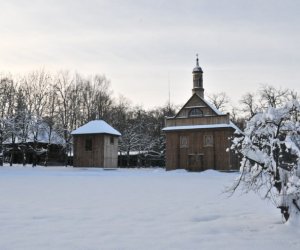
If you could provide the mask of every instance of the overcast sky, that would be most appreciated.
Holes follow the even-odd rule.
[[[296,0],[214,0],[175,0],[169,1],[157,0],[124,0],[120,1],[106,0],[26,0],[0,0],[0,72],[22,73],[43,68],[50,71],[65,70],[77,71],[83,74],[105,74],[110,81],[114,96],[124,95],[134,103],[148,108],[165,104],[168,99],[168,86],[170,81],[171,103],[182,104],[191,96],[192,82],[192,70],[195,65],[195,54],[199,53],[199,62],[204,72],[204,83],[205,93],[226,92],[235,103],[245,92],[257,90],[262,83],[294,89],[300,93],[300,1]]]

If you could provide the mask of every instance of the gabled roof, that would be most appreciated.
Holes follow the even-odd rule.
[[[210,103],[196,93],[194,93],[190,98],[178,112],[175,116],[174,118],[178,117],[178,116],[183,109],[187,107],[187,106],[190,102],[194,96],[197,96],[201,101],[205,103],[206,106],[207,104],[207,107],[211,109],[216,115],[226,115],[220,111],[216,108]]]
[[[119,136],[121,136],[120,132],[119,132],[104,121],[102,120],[93,120],[71,132],[72,135],[91,134],[109,134]]]

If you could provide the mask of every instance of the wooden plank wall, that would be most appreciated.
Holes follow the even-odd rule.
[[[118,136],[106,135],[104,137],[104,166],[108,168],[112,168],[117,167],[118,163]],[[113,137],[113,143],[111,143],[111,137]]]
[[[196,171],[199,171],[207,169],[228,170],[238,168],[238,161],[232,157],[232,153],[225,151],[230,145],[230,141],[227,139],[233,134],[233,129],[229,128],[220,128],[218,129],[206,129],[196,130],[174,131],[167,131],[166,134],[167,139],[166,150],[166,161],[167,165],[165,169],[170,170],[180,168]],[[187,136],[189,141],[188,148],[180,148],[180,136]],[[204,135],[213,135],[213,146],[208,146],[204,145]],[[198,165],[195,169],[195,165],[191,166],[195,159],[199,161]]]
[[[73,137],[74,139],[74,152],[73,161],[74,167],[103,167],[104,162],[103,147],[104,147],[103,140],[103,136],[105,135],[99,134],[95,134],[93,135],[77,135]],[[85,142],[87,137],[93,138],[92,139],[92,151],[86,151],[85,148]]]
[[[229,124],[230,122],[229,116],[227,113],[226,115],[214,116],[193,117],[177,118],[166,118],[165,124],[166,122],[166,127],[173,126],[177,126],[196,125],[200,125],[219,124]]]

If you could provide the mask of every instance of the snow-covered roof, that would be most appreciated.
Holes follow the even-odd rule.
[[[209,106],[216,114],[220,115],[224,115],[224,113],[219,110],[212,104],[203,98],[200,97],[202,101],[206,103],[208,107]]]
[[[224,113],[219,110],[211,103],[205,99],[201,97],[201,96],[196,93],[194,94],[197,95],[204,103],[218,115],[225,115]],[[184,105],[184,108],[189,108],[192,106],[185,107]]]
[[[102,120],[93,120],[82,126],[78,128],[71,133],[72,135],[89,134],[110,134],[120,136],[122,135],[119,132],[104,121]]]
[[[42,143],[49,143],[49,138],[50,140],[50,144],[56,144],[60,145],[65,143],[65,141],[63,137],[59,135],[57,131],[53,130],[51,132],[51,137],[50,134],[50,130],[49,126],[45,123],[43,123],[39,126],[39,130],[37,138],[37,142]],[[32,132],[28,132],[28,134],[25,139],[24,137],[23,140],[21,136],[15,136],[14,143],[16,143],[16,144],[25,142],[26,143],[30,143],[34,142],[34,135]],[[8,138],[2,143],[5,144],[11,144],[12,142],[12,138]]]
[[[240,128],[239,128],[231,121],[230,120],[230,124],[232,127],[233,128],[237,131],[235,132],[241,133],[242,132]]]
[[[230,128],[239,129],[232,123],[228,124],[214,124],[196,125],[178,126],[172,126],[163,128],[163,131],[167,131],[182,130],[202,129],[222,128]]]
[[[150,151],[142,150],[140,151],[129,151],[129,155],[134,156],[132,155],[146,154]],[[123,152],[118,152],[118,155],[123,155],[123,156],[127,155],[127,152],[125,151],[121,151]]]
[[[194,93],[190,99],[187,102],[177,113],[173,118],[179,118],[179,115],[183,109],[187,109],[195,107],[199,107],[203,108],[206,107],[210,108],[212,111],[218,115],[225,115],[224,113],[219,110],[212,104],[205,99],[201,97],[201,96],[196,93]],[[200,105],[202,104],[198,105],[187,106],[188,104],[194,96],[197,96],[201,101],[205,103],[206,106]],[[173,117],[169,117],[167,118],[171,118]]]

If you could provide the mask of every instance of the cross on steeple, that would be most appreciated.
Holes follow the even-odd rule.
[[[196,55],[196,66],[193,70],[193,93],[197,93],[200,97],[204,98],[203,78],[203,72],[200,66],[199,65],[198,52]]]

